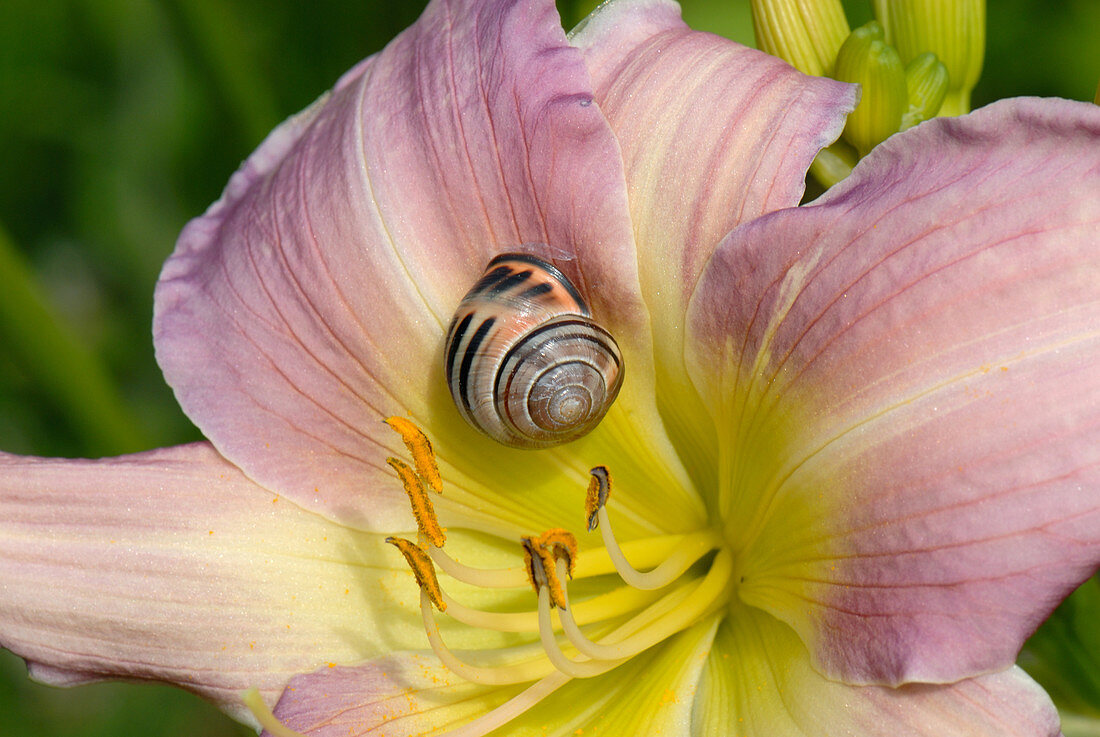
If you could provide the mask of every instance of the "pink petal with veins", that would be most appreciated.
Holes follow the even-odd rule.
[[[722,238],[736,226],[772,211],[797,205],[803,193],[806,171],[819,150],[837,138],[858,97],[857,86],[801,74],[781,60],[714,35],[689,29],[680,18],[678,4],[666,0],[614,2],[602,6],[570,37],[583,51],[594,80],[596,96],[622,146],[643,296],[651,314],[656,352],[660,409],[700,486],[713,487],[716,450],[713,437],[695,421],[707,411],[691,390],[683,360],[687,303],[707,259]]]
[[[577,283],[625,346],[649,346],[645,313],[640,303],[621,163],[616,142],[594,98],[580,52],[567,44],[552,2],[436,0],[413,27],[343,78],[333,92],[274,132],[231,181],[223,198],[186,228],[164,269],[156,296],[155,338],[158,359],[183,408],[215,446],[252,479],[307,506],[371,529],[394,530],[408,525],[407,503],[384,458],[401,453],[401,441],[380,422],[388,415],[409,414],[431,431],[438,448],[452,448],[456,477],[465,472],[488,488],[506,489],[510,479],[476,451],[460,452],[469,434],[448,397],[442,370],[443,335],[462,294],[475,282],[491,255],[535,241],[551,245],[525,248],[550,258]],[[533,463],[531,479],[547,477],[553,459]],[[474,514],[485,500],[469,502]]]
[[[1100,235],[1100,107],[1067,101],[1006,100],[964,117],[934,121],[893,138],[863,161],[851,177],[811,206],[774,213],[732,233],[709,266],[692,303],[692,377],[710,404],[731,464],[727,469],[732,519],[747,538],[741,599],[767,609],[796,628],[826,674],[852,683],[946,682],[1011,665],[1023,641],[1062,598],[1100,565]]]
[[[401,557],[377,536],[341,527],[253,484],[205,443],[97,461],[76,461],[0,456],[0,644],[27,660],[34,678],[63,685],[107,678],[169,681],[210,699],[241,718],[249,718],[239,703],[239,692],[254,686],[273,701],[294,674],[315,670],[329,661],[360,661],[391,649],[419,646],[424,638],[417,614],[404,604],[410,578]]]

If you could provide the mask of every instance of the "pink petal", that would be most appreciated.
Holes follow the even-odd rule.
[[[444,668],[434,656],[411,653],[396,653],[383,656],[360,666],[328,668],[296,677],[285,691],[275,710],[277,717],[295,730],[316,737],[348,737],[371,734],[374,729],[384,729],[385,737],[414,737],[441,732],[465,723],[506,700],[523,687],[504,688],[480,686],[465,681]]]
[[[593,678],[572,680],[556,672],[539,681],[505,686],[485,686],[466,682],[441,666],[434,656],[411,653],[393,653],[354,668],[329,668],[294,678],[279,701],[274,714],[289,727],[311,737],[353,737],[379,734],[388,737],[416,737],[447,734],[462,726],[464,734],[497,734],[563,737],[586,733],[613,735],[640,735],[639,725],[645,725],[647,735],[687,735],[694,698],[718,624],[718,617],[710,617],[632,660],[630,664]],[[524,705],[522,709],[506,708],[507,717],[495,709],[515,698]]]
[[[33,677],[60,685],[103,678],[168,681],[196,692],[243,716],[237,694],[253,686],[274,699],[294,673],[311,671],[329,662],[358,661],[392,648],[419,645],[424,639],[418,616],[407,606],[408,584],[401,559],[376,536],[341,528],[253,484],[205,443],[98,461],[46,460],[0,454],[0,644],[28,660]]]
[[[491,488],[537,487],[561,462],[530,458],[531,476],[512,479],[492,460],[492,444],[474,437],[453,408],[444,383],[442,350],[445,330],[462,295],[476,280],[492,254],[537,241],[551,245],[522,247],[551,258],[577,285],[632,356],[630,400],[645,397],[649,332],[640,302],[619,149],[594,99],[580,53],[567,44],[552,2],[436,0],[413,27],[346,75],[329,95],[275,131],[232,179],[222,199],[185,229],[156,290],[155,338],[158,359],[184,410],[222,453],[258,482],[310,507],[375,530],[407,528],[411,521],[403,494],[384,458],[403,453],[399,439],[379,422],[385,415],[410,414],[424,425],[455,471]],[[470,513],[483,515],[484,500],[473,499]],[[587,466],[576,464],[581,495]],[[528,498],[517,515],[538,506]],[[373,489],[369,506],[363,502],[363,489]]]
[[[739,224],[775,210],[796,205],[803,194],[805,173],[818,151],[838,137],[858,95],[857,87],[826,79],[805,76],[778,59],[711,34],[692,31],[680,19],[678,4],[667,0],[612,2],[601,6],[570,39],[582,49],[595,84],[597,98],[622,146],[644,298],[652,315],[663,412],[672,423],[683,454],[691,459],[697,482],[712,487],[716,455],[711,434],[701,431],[695,419],[706,410],[692,394],[683,363],[684,318],[689,298],[703,266],[722,237]]]
[[[949,681],[1009,665],[1026,637],[1065,595],[1100,565],[1100,189],[1100,108],[1066,101],[1009,100],[961,118],[935,121],[889,140],[816,205],[773,214],[732,233],[706,271],[692,305],[692,376],[709,403],[727,451],[731,528],[746,536],[742,600],[768,609],[797,629],[826,673],[853,682]]]

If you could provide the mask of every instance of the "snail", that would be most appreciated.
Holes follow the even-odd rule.
[[[581,294],[560,270],[542,259],[527,254],[507,253],[492,258],[483,275],[463,298],[450,325],[445,346],[445,368],[451,395],[461,415],[473,426],[495,440],[511,447],[537,449],[568,442],[589,433],[602,419],[619,392],[623,378],[623,359],[614,338],[594,321]]]

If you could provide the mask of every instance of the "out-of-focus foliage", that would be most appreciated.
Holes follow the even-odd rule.
[[[182,225],[216,199],[229,176],[272,127],[313,100],[359,59],[375,51],[416,18],[423,3],[365,0],[0,0],[0,258],[12,256],[0,273],[0,290],[9,291],[21,270],[29,274],[27,300],[0,314],[0,449],[11,452],[71,456],[119,453],[194,440],[200,436],[178,409],[153,360],[150,330],[153,285]],[[193,697],[166,687],[102,684],[61,691],[28,682],[20,659],[0,652],[0,733],[5,737],[244,735],[252,733]],[[1019,94],[1056,95],[1088,100],[1095,94],[1100,57],[1094,30],[1100,27],[1100,4],[1092,0],[1002,0],[990,4],[989,55],[973,104]],[[1085,595],[1038,637],[1027,653],[1036,671],[1067,704],[1082,710],[1100,708],[1066,653],[1086,648],[1096,679],[1098,597]],[[747,0],[681,0],[690,24],[751,44],[753,38]],[[596,5],[591,0],[559,1],[567,27]],[[867,2],[846,2],[853,28],[871,18]],[[34,298],[43,311],[30,331]]]
[[[1076,712],[1100,720],[1100,595],[1100,577],[1093,577],[1076,591],[1029,641],[1019,660],[1020,664],[1041,682],[1059,705]]]

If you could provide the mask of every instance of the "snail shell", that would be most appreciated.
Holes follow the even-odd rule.
[[[592,320],[586,303],[571,282],[555,266],[531,255],[508,253],[492,258],[481,278],[462,299],[449,329],[445,350],[446,373],[451,394],[462,416],[477,429],[505,445],[522,448],[541,448],[568,442],[587,434],[600,422],[619,392],[623,378],[623,358],[612,336]]]

